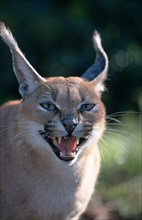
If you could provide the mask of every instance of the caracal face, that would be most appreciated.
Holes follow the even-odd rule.
[[[76,77],[65,78],[61,77],[55,78],[48,78],[44,83],[40,83],[35,91],[31,94],[21,103],[20,111],[20,116],[19,121],[24,122],[25,126],[19,128],[28,133],[29,141],[35,140],[36,138],[41,141],[40,147],[46,149],[50,151],[60,160],[68,162],[75,162],[75,161],[84,148],[86,143],[92,139],[98,141],[102,134],[104,130],[105,120],[105,111],[104,106],[97,94],[95,90],[94,86],[87,82],[83,79]]]

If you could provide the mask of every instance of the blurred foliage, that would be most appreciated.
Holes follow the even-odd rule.
[[[142,64],[141,60],[142,54],[141,42],[142,36],[141,14],[142,4],[142,0],[85,0],[45,0],[25,0],[21,1],[15,0],[11,1],[5,0],[0,0],[0,20],[4,21],[11,29],[22,50],[26,55],[27,58],[37,71],[43,76],[51,76],[62,75],[66,76],[75,75],[79,76],[94,62],[95,54],[92,44],[92,32],[96,29],[99,31],[102,37],[103,46],[107,53],[110,61],[109,76],[106,84],[109,91],[104,94],[104,99],[108,113],[130,109],[135,111],[139,111],[139,100],[141,100],[142,72],[141,74]],[[8,99],[19,98],[18,93],[18,85],[12,71],[11,57],[10,53],[4,43],[0,41],[0,102],[2,103]]]
[[[112,123],[108,122],[108,125],[103,139],[100,144],[100,148],[102,157],[102,168],[99,182],[98,186],[98,190],[101,194],[104,201],[111,201],[116,208],[122,216],[126,217],[130,217],[135,216],[139,213],[142,213],[142,205],[141,201],[142,197],[142,171],[141,173],[142,165],[142,151],[141,147],[142,123],[142,115],[130,112],[121,116],[118,123]],[[114,115],[116,118],[120,116],[119,114]]]

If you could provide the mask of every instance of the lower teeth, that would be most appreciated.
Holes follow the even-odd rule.
[[[60,152],[60,156],[63,157],[75,157],[75,152],[71,152],[70,154],[65,154],[62,152]]]

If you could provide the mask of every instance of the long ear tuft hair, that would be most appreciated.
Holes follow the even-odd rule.
[[[17,43],[12,34],[9,28],[6,28],[5,24],[2,22],[0,22],[0,35],[3,41],[8,45],[11,50],[19,50]]]
[[[19,83],[19,91],[22,97],[24,97],[26,96],[34,90],[37,86],[38,82],[43,82],[44,80],[45,79],[41,77],[31,65],[25,57],[21,50],[19,49],[18,45],[11,32],[9,28],[7,28],[3,22],[0,22],[0,35],[2,39],[8,46],[9,47],[12,54],[13,64],[13,68],[16,76]]]
[[[106,79],[107,75],[108,65],[108,59],[106,54],[102,46],[101,42],[101,38],[98,32],[96,31],[94,31],[93,35],[93,39],[94,47],[96,51],[96,58],[94,64],[86,70],[86,71],[81,77],[89,81],[96,80],[98,77],[102,79],[102,81]]]

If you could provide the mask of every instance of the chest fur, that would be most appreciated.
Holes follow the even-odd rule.
[[[11,166],[4,169],[7,174],[5,178],[8,176],[11,179],[7,180],[3,179],[4,182],[7,182],[7,189],[3,184],[3,190],[6,191],[6,196],[14,198],[9,205],[9,217],[11,217],[14,212],[18,214],[17,219],[28,219],[36,220],[39,219],[43,220],[50,219],[68,219],[77,218],[85,209],[87,205],[91,195],[94,189],[94,183],[97,175],[97,171],[95,171],[95,166],[93,158],[88,158],[88,161],[79,161],[85,165],[76,164],[71,166],[67,166],[59,164],[55,165],[51,165],[51,160],[48,164],[48,159],[42,157],[38,158],[38,155],[31,156],[31,154],[19,151],[18,153],[11,152],[11,156],[8,156]],[[12,207],[16,207],[14,211]],[[17,210],[22,210],[18,213]],[[6,198],[7,201],[10,198]]]

